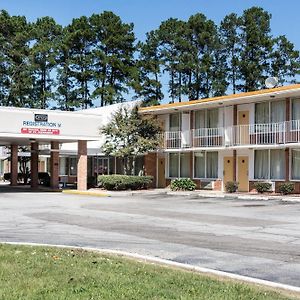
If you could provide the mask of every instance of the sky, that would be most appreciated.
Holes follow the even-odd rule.
[[[260,6],[272,14],[271,26],[273,36],[286,35],[289,40],[294,43],[296,49],[300,50],[299,18],[300,4],[300,0],[193,0],[50,0],[0,0],[0,8],[8,11],[10,15],[25,15],[29,21],[34,21],[38,18],[44,16],[50,16],[54,18],[58,24],[65,25],[71,23],[72,19],[85,15],[89,16],[95,13],[100,13],[104,11],[111,11],[120,16],[124,23],[134,23],[134,31],[138,40],[145,40],[145,34],[151,30],[158,28],[161,22],[171,17],[186,20],[193,14],[200,12],[206,15],[208,19],[212,19],[217,25],[228,14],[234,12],[241,15],[244,10],[253,6]]]
[[[228,14],[232,12],[240,14],[246,9],[252,6],[260,6],[272,14],[271,28],[274,35],[286,35],[296,46],[300,50],[300,37],[298,30],[300,4],[300,0],[203,0],[101,0],[0,0],[0,9],[5,9],[12,15],[25,15],[29,21],[34,21],[37,17],[48,16],[52,16],[60,25],[66,25],[70,23],[72,19],[84,15],[89,16],[94,13],[100,13],[105,10],[112,11],[121,17],[124,22],[133,22],[135,26],[136,39],[143,40],[146,32],[157,28],[162,21],[171,17],[186,20],[193,14],[200,12],[205,14],[208,18],[213,20],[218,24]]]

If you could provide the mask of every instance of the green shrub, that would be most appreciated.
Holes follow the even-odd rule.
[[[228,181],[225,185],[226,192],[231,193],[233,193],[237,191],[238,187],[238,183],[234,181]]]
[[[134,190],[143,189],[147,188],[152,181],[153,181],[153,177],[151,176],[139,176],[119,175],[99,175],[98,178],[98,185],[108,190]]]
[[[265,182],[257,182],[253,184],[255,185],[254,186],[258,193],[260,193],[269,192],[272,186],[271,183]]]
[[[294,183],[290,182],[286,182],[288,183],[283,183],[279,185],[279,191],[280,193],[285,195],[290,194],[294,192]]]
[[[175,179],[171,181],[171,183],[170,187],[172,191],[191,191],[195,190],[196,186],[196,185],[193,180],[192,180],[189,178],[182,178],[180,179]]]

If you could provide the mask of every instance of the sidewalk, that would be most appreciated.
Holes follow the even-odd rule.
[[[63,193],[70,194],[74,194],[94,196],[103,197],[124,197],[142,195],[163,195],[186,196],[212,198],[237,199],[244,200],[277,200],[293,202],[300,202],[300,196],[290,195],[281,195],[259,194],[238,192],[236,193],[227,193],[219,191],[202,190],[188,191],[172,191],[167,188],[158,188],[156,189],[141,190],[131,191],[110,191],[98,189],[89,189],[88,191],[64,190]]]

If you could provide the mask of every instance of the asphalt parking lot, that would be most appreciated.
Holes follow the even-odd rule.
[[[287,203],[277,200],[231,200],[219,198],[204,198],[180,196],[155,195],[123,197],[94,197],[56,193],[1,193],[0,194],[0,242],[28,242],[84,246],[125,251],[168,259],[175,261],[234,273],[287,284],[300,287],[300,203]]]

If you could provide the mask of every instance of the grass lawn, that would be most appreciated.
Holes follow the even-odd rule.
[[[62,299],[155,299],[249,299],[295,299],[286,295],[257,287],[222,279],[218,280],[215,278],[195,273],[152,264],[135,261],[116,256],[111,256],[76,250],[40,247],[0,245],[0,299],[6,300],[13,299],[53,299],[57,300]]]

